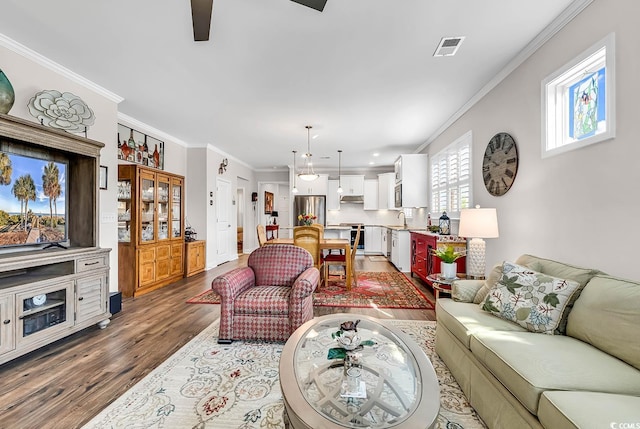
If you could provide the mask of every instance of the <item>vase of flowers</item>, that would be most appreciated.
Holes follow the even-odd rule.
[[[457,272],[457,265],[455,261],[460,258],[464,256],[464,252],[459,252],[454,250],[453,246],[447,245],[449,246],[440,247],[433,250],[434,255],[441,260],[441,272],[442,276],[446,279],[455,279]]]
[[[302,222],[304,226],[309,226],[318,218],[312,213],[303,213],[298,216],[298,221]]]

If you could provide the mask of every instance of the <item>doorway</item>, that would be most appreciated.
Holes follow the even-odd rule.
[[[231,259],[231,243],[235,241],[232,232],[232,201],[231,182],[218,177],[216,181],[217,195],[216,213],[217,251],[217,266]]]

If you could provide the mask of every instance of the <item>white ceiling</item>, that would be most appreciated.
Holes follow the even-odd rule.
[[[292,150],[306,153],[307,139],[305,125],[313,125],[311,147],[315,166],[337,168],[337,149],[343,149],[342,168],[390,165],[399,153],[412,153],[431,138],[437,130],[492,79],[573,1],[567,0],[329,0],[322,13],[288,0],[214,0],[211,37],[209,42],[193,42],[190,0],[121,0],[99,1],[75,0],[3,0],[0,24],[1,33],[124,98],[119,111],[191,145],[210,144],[258,170],[281,168],[292,163]],[[467,36],[456,56],[433,58],[432,54],[442,37]]]

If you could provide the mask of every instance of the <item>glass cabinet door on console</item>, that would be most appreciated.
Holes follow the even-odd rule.
[[[50,334],[46,331],[69,329],[73,324],[73,313],[74,309],[73,299],[74,281],[60,282],[29,293],[16,294],[18,327],[17,342],[37,341]]]

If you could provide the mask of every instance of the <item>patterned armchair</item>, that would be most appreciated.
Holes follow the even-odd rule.
[[[286,341],[294,330],[313,317],[313,293],[319,282],[319,270],[315,268],[311,253],[297,246],[272,244],[257,249],[248,257],[248,266],[235,269],[214,279],[211,288],[221,296],[221,314],[218,343],[229,343],[233,340],[246,339],[256,339],[272,341]]]

